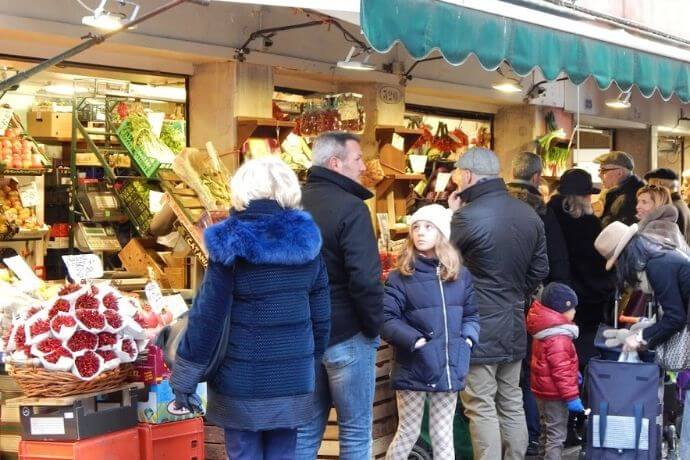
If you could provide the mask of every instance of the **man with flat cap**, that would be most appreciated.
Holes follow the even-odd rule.
[[[621,151],[612,151],[596,158],[594,162],[600,164],[599,173],[603,186],[606,191],[603,213],[601,219],[603,227],[615,221],[619,221],[629,225],[637,222],[636,214],[637,192],[644,184],[641,179],[633,174],[634,161],[630,155]]]
[[[658,168],[645,173],[644,178],[648,185],[655,185],[667,188],[671,193],[672,203],[678,212],[677,224],[686,241],[690,242],[690,209],[680,195],[679,176],[673,170],[666,168]]]
[[[499,176],[499,162],[494,152],[488,149],[476,147],[468,150],[457,162],[452,178],[460,189],[449,197],[449,207],[454,210],[451,226],[451,240],[458,249],[465,265],[473,276],[476,302],[480,313],[480,341],[473,346],[465,390],[461,395],[465,412],[469,419],[475,460],[523,459],[529,442],[520,385],[521,362],[526,353],[525,303],[549,271],[543,222],[531,206],[509,195],[505,183]]]

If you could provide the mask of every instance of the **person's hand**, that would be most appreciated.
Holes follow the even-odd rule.
[[[582,413],[585,412],[585,409],[580,398],[575,399],[567,402],[567,407],[570,412],[578,413]]]
[[[462,201],[460,197],[460,191],[456,190],[449,195],[448,199],[448,203],[449,209],[450,209],[454,212],[461,208]]]
[[[202,403],[199,397],[196,393],[191,393],[175,392],[175,408],[179,410],[180,409],[186,409],[191,412],[199,414],[204,415],[204,410],[202,406]]]
[[[638,338],[636,333],[632,333],[628,335],[623,344],[623,352],[627,352],[636,351],[640,348],[641,344]]]
[[[468,345],[471,350],[473,346],[473,343],[471,339],[469,338],[465,338],[465,341]]]
[[[417,350],[421,348],[427,344],[427,342],[426,338],[422,337],[416,341],[414,346],[414,350]]]

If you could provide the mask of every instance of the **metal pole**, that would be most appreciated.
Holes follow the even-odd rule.
[[[89,34],[87,40],[60,54],[44,61],[29,69],[0,82],[0,93],[23,81],[64,61],[71,57],[105,41],[109,38],[119,33],[144,21],[160,14],[180,4],[188,2],[204,5],[208,5],[211,0],[173,0],[127,23],[119,29],[102,34],[97,35]]]

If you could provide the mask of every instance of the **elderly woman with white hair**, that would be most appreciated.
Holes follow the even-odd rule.
[[[300,210],[301,193],[297,178],[287,165],[273,156],[249,161],[239,168],[231,181],[232,211],[227,219],[208,228],[204,236],[209,255],[209,265],[189,315],[188,328],[178,348],[171,383],[179,406],[190,408],[195,405],[194,391],[218,348],[226,350],[217,371],[209,379],[208,420],[225,429],[228,459],[294,459],[297,428],[313,418],[313,395],[315,380],[315,364],[320,361],[328,342],[330,323],[330,302],[327,271],[320,255],[321,241],[319,230],[310,215]],[[230,327],[226,346],[219,346],[226,320],[229,315]]]

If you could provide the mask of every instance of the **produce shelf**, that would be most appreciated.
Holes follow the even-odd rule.
[[[385,144],[391,144],[394,133],[404,138],[404,154],[424,132],[420,129],[410,129],[403,126],[383,125],[377,125],[375,128],[375,136],[380,148]]]
[[[237,133],[237,147],[239,150],[250,137],[269,138],[275,138],[281,144],[295,127],[297,123],[290,121],[286,121],[264,118],[236,117]]]

